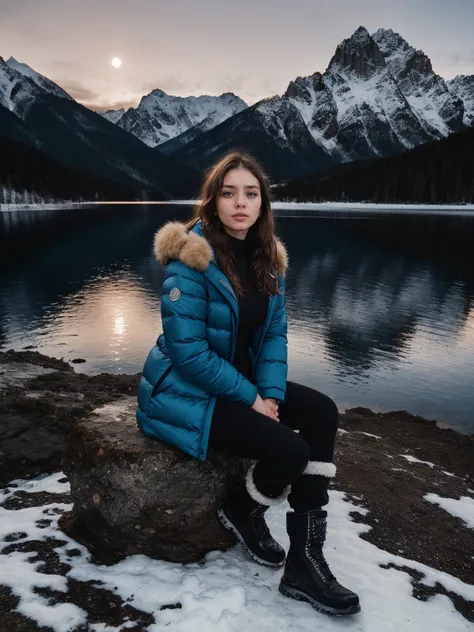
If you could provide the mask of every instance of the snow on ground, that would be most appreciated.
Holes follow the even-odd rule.
[[[46,477],[39,477],[34,479],[26,480],[19,479],[10,482],[9,487],[0,490],[0,503],[4,502],[17,492],[22,491],[28,493],[33,493],[44,492],[61,494],[70,492],[70,487],[65,476],[62,472],[58,472]]]
[[[430,493],[422,497],[426,500],[439,506],[450,514],[463,520],[469,528],[474,529],[474,499],[467,496],[463,496],[458,499],[442,497],[434,493]]]
[[[447,471],[441,470],[443,474],[444,474],[449,477],[459,478],[461,477],[459,477],[453,473]]]
[[[402,630],[466,632],[474,627],[456,611],[448,596],[437,595],[425,601],[414,599],[409,574],[392,568],[384,569],[379,566],[391,563],[420,571],[426,576],[420,582],[433,587],[436,582],[468,600],[474,600],[474,588],[454,577],[414,561],[387,553],[358,537],[371,527],[351,521],[350,512],[368,513],[365,509],[355,506],[342,492],[332,491],[329,507],[328,539],[325,550],[328,561],[341,582],[360,593],[362,614],[343,618],[332,618],[316,612],[307,604],[284,598],[277,589],[281,571],[262,567],[247,558],[239,545],[226,552],[213,552],[207,555],[205,563],[184,565],[155,560],[142,555],[131,556],[110,567],[91,563],[88,551],[57,529],[58,511],[70,510],[70,505],[55,503],[46,506],[11,510],[0,507],[0,553],[9,543],[4,539],[14,532],[17,542],[55,537],[67,542],[55,548],[61,560],[72,568],[65,577],[37,572],[42,563],[29,560],[36,554],[15,552],[7,554],[0,565],[0,584],[9,586],[20,599],[18,610],[41,625],[49,625],[56,632],[72,632],[77,626],[86,624],[87,612],[72,604],[49,605],[47,599],[34,592],[34,586],[49,586],[60,592],[66,592],[68,577],[81,581],[97,583],[99,588],[108,589],[136,608],[154,614],[155,622],[147,628],[148,632],[249,632],[309,631],[332,632],[349,629],[355,632],[397,632]],[[2,503],[13,491],[64,493],[68,488],[60,473],[30,481],[15,481],[3,496]],[[268,521],[273,534],[287,547],[288,542],[284,528],[286,505],[270,509]],[[125,619],[118,628],[97,624],[88,626],[92,632],[118,632],[136,626]],[[158,610],[161,605],[182,603],[182,608]],[[66,552],[72,545],[81,552],[73,558]],[[46,516],[52,521],[48,527],[37,523]]]
[[[378,435],[377,435],[362,431],[352,431],[358,433],[358,434],[362,434],[367,436],[370,437],[377,439],[382,439],[382,437]]]
[[[418,463],[426,465],[432,468],[435,467],[434,463],[420,460],[415,457],[411,455],[400,454],[401,457],[405,458],[408,462],[413,463]]]

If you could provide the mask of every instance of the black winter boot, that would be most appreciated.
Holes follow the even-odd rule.
[[[326,520],[327,512],[322,510],[314,510],[304,513],[287,513],[287,529],[290,540],[290,545],[283,575],[278,589],[283,595],[295,599],[309,602],[314,608],[320,612],[332,615],[346,615],[360,612],[360,605],[358,596],[338,583],[331,571],[326,561],[322,550],[326,537]]]
[[[247,473],[246,482],[246,487],[243,491],[224,502],[218,513],[219,520],[224,527],[233,532],[242,545],[245,551],[257,562],[263,565],[273,567],[280,567],[285,562],[285,551],[271,535],[265,520],[264,515],[269,506],[278,504],[286,500],[288,489],[278,498],[266,497],[257,490],[253,481],[253,473],[254,465],[252,465]]]

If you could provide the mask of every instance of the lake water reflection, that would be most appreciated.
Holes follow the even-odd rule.
[[[350,216],[336,214],[302,219],[277,217],[277,230],[289,249],[290,265],[287,280],[287,304],[289,320],[290,378],[322,390],[335,398],[340,407],[360,405],[382,410],[403,409],[439,420],[466,432],[474,432],[474,218],[375,214]],[[123,204],[73,210],[0,213],[0,349],[21,349],[30,344],[43,353],[65,359],[84,358],[87,363],[74,365],[78,372],[136,373],[141,370],[145,356],[161,330],[159,295],[164,272],[152,255],[153,234],[167,219],[187,219],[191,209],[183,206],[132,206]]]

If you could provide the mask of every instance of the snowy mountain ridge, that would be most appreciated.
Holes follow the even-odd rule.
[[[30,77],[24,75],[8,64],[0,56],[0,105],[15,113],[18,106],[27,107],[28,103],[32,103],[35,99],[40,98],[42,91]]]
[[[263,99],[250,107],[234,93],[183,97],[170,95],[157,88],[143,97],[136,108],[110,110],[97,114],[164,154],[181,158],[199,170],[208,166],[225,150],[243,146],[270,166],[268,174],[282,182],[305,172],[343,162],[392,155],[463,130],[474,123],[474,76],[462,76],[446,81],[434,72],[430,60],[424,52],[416,49],[392,29],[379,29],[372,35],[362,26],[338,45],[325,71],[292,80],[283,95]],[[58,86],[29,67],[11,58],[7,63],[0,59],[0,103],[22,118],[28,105],[46,93],[74,100]]]
[[[194,190],[197,175],[186,167],[154,151],[132,135],[72,99],[59,95],[53,85],[43,82],[24,66],[16,63],[8,64],[0,57],[0,134],[39,148],[57,161],[108,180],[114,181],[139,192],[150,190],[160,199],[186,195]]]
[[[125,113],[125,109],[121,108],[122,109],[114,110],[108,110],[100,112],[97,112],[99,115],[113,123],[117,123],[120,119]]]
[[[393,155],[413,148],[423,143],[443,138],[454,132],[464,130],[474,118],[474,77],[446,82],[434,72],[430,61],[423,51],[415,50],[398,34],[391,30],[380,29],[372,35],[363,27],[359,27],[353,35],[339,44],[325,71],[291,81],[283,95],[261,100],[246,110],[245,116],[240,113],[206,133],[194,138],[191,129],[180,142],[166,144],[163,150],[199,168],[208,167],[225,150],[244,145],[266,164],[271,176],[282,182],[298,174],[331,166],[322,156],[322,152],[335,163]],[[305,133],[300,127],[304,121]],[[307,141],[308,131],[312,142]]]
[[[422,51],[415,50],[399,35],[390,30],[380,29],[372,36],[361,26],[352,36],[339,45],[325,72],[298,78],[290,84],[283,98],[288,98],[299,110],[316,142],[332,154],[346,160],[385,155],[412,148],[424,142],[444,137],[453,132],[464,129],[465,104],[457,95],[450,92],[445,81],[433,72],[430,60]]]
[[[132,133],[149,146],[154,147],[180,135],[190,129],[199,125],[203,133],[246,108],[247,104],[242,99],[231,93],[225,93],[219,96],[209,96],[209,95],[182,97],[170,95],[159,89],[155,89],[142,98],[137,108],[130,108],[117,119],[116,123],[122,128]],[[108,119],[113,121],[113,111],[109,111],[106,115]]]
[[[459,75],[446,83],[450,92],[458,97],[463,101],[465,110],[464,123],[467,126],[472,126],[474,123],[474,75]]]
[[[450,92],[444,79],[434,73],[431,62],[424,52],[413,48],[399,35],[391,30],[380,29],[372,36],[385,58],[386,65],[409,104],[412,110],[429,133],[439,137],[444,137],[453,132],[462,130],[464,126],[463,122],[464,106],[462,100]]]
[[[37,72],[27,65],[28,64],[18,62],[15,58],[11,57],[5,62],[10,68],[18,72],[25,77],[30,79],[39,87],[54,95],[71,100],[74,100],[67,92],[51,80]]]

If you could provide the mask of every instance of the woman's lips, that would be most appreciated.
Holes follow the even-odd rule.
[[[233,218],[234,219],[238,221],[243,221],[247,219],[248,219],[248,215],[242,214],[237,214],[232,216]]]

